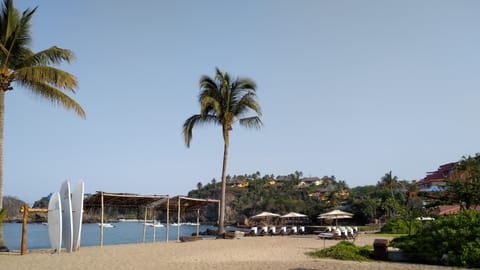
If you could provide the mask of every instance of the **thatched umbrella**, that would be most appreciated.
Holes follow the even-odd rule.
[[[255,220],[265,220],[268,224],[273,219],[280,217],[280,215],[278,214],[273,213],[265,211],[251,217],[250,218],[250,219]]]
[[[353,217],[353,214],[339,210],[332,210],[332,211],[321,214],[316,218],[323,219],[335,219],[336,223],[336,226],[338,226],[338,219],[342,219],[351,218]]]
[[[290,213],[284,215],[280,217],[283,220],[287,223],[304,223],[308,221],[309,219],[307,215],[299,213],[294,212],[290,212]]]

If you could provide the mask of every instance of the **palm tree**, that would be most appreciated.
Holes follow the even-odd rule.
[[[398,177],[392,175],[392,171],[389,171],[391,172],[385,174],[381,179],[381,180],[377,185],[390,191],[392,198],[394,198],[394,191],[398,186]]]
[[[73,53],[68,50],[56,47],[52,47],[39,52],[34,53],[30,48],[32,38],[30,21],[36,9],[26,9],[21,15],[13,5],[13,0],[4,0],[3,4],[0,11],[0,210],[3,206],[3,143],[4,111],[5,93],[13,89],[14,85],[30,91],[34,94],[50,101],[56,105],[60,105],[73,111],[84,119],[85,113],[80,105],[61,90],[67,90],[74,93],[77,86],[77,81],[74,76],[54,66],[65,61],[70,62],[73,58]],[[8,251],[3,238],[3,226],[0,222],[0,251]]]
[[[189,147],[192,137],[192,131],[195,126],[206,124],[215,124],[221,126],[224,143],[224,148],[222,172],[222,182],[220,206],[219,228],[218,233],[223,235],[224,231],[225,207],[226,180],[226,175],[229,141],[229,135],[232,129],[233,124],[238,121],[240,125],[251,128],[259,128],[262,124],[260,117],[261,115],[261,109],[256,99],[256,85],[251,79],[245,78],[240,78],[232,79],[228,73],[222,73],[217,67],[214,79],[204,75],[200,80],[200,93],[199,97],[200,109],[200,114],[193,115],[184,122],[183,127],[183,133],[186,146]],[[253,111],[257,115],[250,115]]]

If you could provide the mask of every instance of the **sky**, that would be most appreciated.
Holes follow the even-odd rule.
[[[73,50],[76,60],[60,67],[76,76],[79,82],[77,93],[71,96],[86,110],[86,119],[37,97],[19,86],[6,94],[4,149],[4,195],[11,195],[30,203],[60,189],[61,182],[85,180],[86,193],[99,191],[167,195],[185,195],[200,182],[204,184],[221,179],[223,144],[220,126],[205,126],[194,129],[190,148],[186,148],[182,135],[182,125],[187,118],[198,113],[199,78],[204,75],[214,76],[216,67],[236,77],[248,77],[255,81],[264,125],[261,130],[250,130],[237,125],[232,129],[227,172],[232,176],[255,173],[281,175],[301,171],[305,177],[333,175],[351,187],[376,184],[384,174],[390,171],[400,179],[411,180],[420,179],[443,164],[480,152],[480,106],[479,1],[408,0],[402,1],[313,0],[177,1],[109,1],[17,0],[14,4],[20,9],[39,6],[32,20],[33,50],[38,51],[54,45]]]

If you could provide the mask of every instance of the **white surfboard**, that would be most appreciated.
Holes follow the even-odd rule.
[[[62,233],[63,245],[67,252],[71,252],[72,250],[73,227],[72,212],[70,185],[69,180],[63,182],[61,186],[60,192],[62,212]]]
[[[73,233],[72,250],[75,251],[79,250],[81,239],[82,220],[83,212],[84,190],[84,182],[80,180],[76,185],[72,193],[72,211],[73,229]]]
[[[49,201],[48,210],[48,231],[50,243],[52,248],[56,253],[60,253],[61,246],[62,240],[62,218],[61,203],[60,196],[58,192],[54,192],[51,196]]]

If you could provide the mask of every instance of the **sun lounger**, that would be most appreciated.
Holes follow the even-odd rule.
[[[271,236],[280,234],[280,232],[278,231],[276,231],[276,227],[274,226],[273,226],[269,228],[268,234],[271,235]]]
[[[262,235],[267,235],[268,233],[268,226],[265,226],[261,228],[259,232],[259,235],[264,236]]]
[[[344,235],[342,235],[342,233],[340,229],[337,229],[332,232],[327,232],[318,234],[317,237],[320,239],[332,239],[337,240],[342,239],[346,239],[346,236]]]

